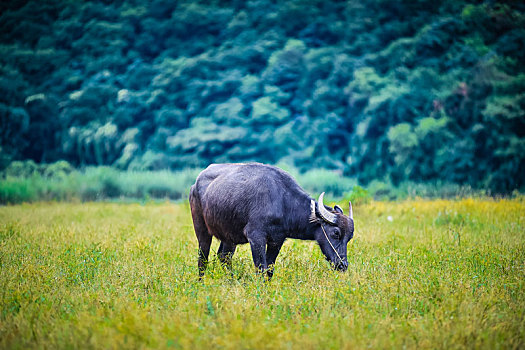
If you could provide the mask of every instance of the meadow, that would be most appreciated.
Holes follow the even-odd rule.
[[[287,240],[277,260],[274,278],[269,284],[254,273],[249,246],[238,247],[231,272],[220,265],[214,254],[203,282],[197,280],[197,247],[187,203],[36,203],[0,207],[0,349],[47,348],[171,348],[270,349],[431,348],[435,349],[490,348],[516,349],[525,347],[525,231],[524,227],[525,197],[510,199],[407,200],[394,202],[371,202],[355,206],[356,231],[348,252],[349,268],[346,274],[332,271],[314,242]]]

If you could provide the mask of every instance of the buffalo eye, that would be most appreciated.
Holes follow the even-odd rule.
[[[335,228],[333,232],[333,237],[336,239],[341,239],[341,232],[339,228]]]

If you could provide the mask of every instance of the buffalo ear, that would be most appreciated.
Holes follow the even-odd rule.
[[[312,198],[311,203],[311,211],[309,219],[310,224],[311,223],[316,223],[320,222],[320,220],[317,216],[316,211],[316,205],[314,200]]]
[[[337,205],[335,205],[334,208],[335,211],[341,213],[339,214],[344,214],[342,208]]]

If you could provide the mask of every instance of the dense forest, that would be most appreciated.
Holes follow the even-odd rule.
[[[254,161],[289,164],[300,171],[321,167],[355,179],[365,185],[375,178],[397,183],[404,181],[424,182],[441,181],[506,193],[525,187],[525,4],[519,1],[392,1],[388,0],[344,1],[309,0],[195,1],[191,0],[115,1],[36,0],[32,1],[2,1],[0,7],[0,170],[14,160],[33,160],[39,164],[64,160],[79,168],[91,165],[107,165],[123,170],[142,170],[202,168],[213,162]]]

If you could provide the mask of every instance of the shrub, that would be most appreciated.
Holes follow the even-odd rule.
[[[324,169],[314,169],[298,175],[296,177],[299,184],[314,196],[318,195],[323,192],[339,198],[356,184],[356,180],[351,178],[345,177],[337,172]]]
[[[39,171],[39,167],[32,159],[27,161],[14,161],[9,164],[3,172],[4,176],[18,177],[22,177],[26,178],[31,176]]]
[[[357,205],[366,204],[370,202],[372,198],[372,197],[369,191],[358,185],[353,186],[353,187],[351,192],[346,194],[345,196],[345,200]]]

